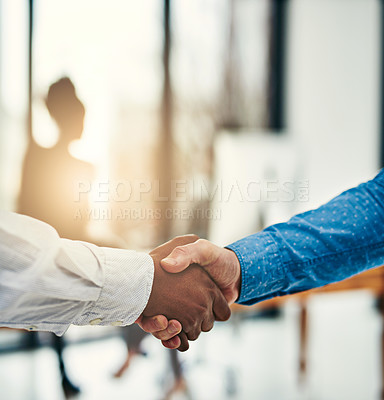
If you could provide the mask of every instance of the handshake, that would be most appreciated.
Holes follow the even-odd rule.
[[[154,277],[152,291],[145,309],[137,321],[141,328],[161,340],[165,347],[185,352],[189,347],[188,342],[196,340],[202,331],[207,332],[211,330],[215,320],[224,321],[228,319],[231,313],[229,307],[239,296],[241,284],[241,275],[240,264],[235,253],[228,249],[219,247],[194,235],[186,235],[177,237],[153,250],[149,253],[154,263]]]

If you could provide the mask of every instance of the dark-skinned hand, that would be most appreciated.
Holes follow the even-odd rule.
[[[206,272],[196,264],[177,274],[167,273],[160,265],[160,261],[169,255],[175,247],[184,245],[196,241],[198,237],[190,235],[177,237],[153,250],[149,253],[154,263],[154,279],[151,294],[147,305],[142,314],[142,319],[151,320],[160,325],[162,315],[169,321],[175,320],[181,322],[182,330],[179,334],[181,343],[177,350],[184,351],[189,348],[188,340],[196,340],[202,331],[206,332],[212,329],[215,320],[224,321],[230,317],[230,311],[227,301],[219,289]]]

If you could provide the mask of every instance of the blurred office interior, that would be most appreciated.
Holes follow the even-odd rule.
[[[64,76],[70,78],[85,109],[83,137],[71,143],[70,155],[93,166],[93,180],[85,182],[90,204],[80,212],[80,219],[86,221],[88,238],[96,243],[111,243],[112,239],[126,248],[146,251],[178,234],[195,233],[222,246],[321,204],[350,187],[373,177],[383,163],[384,109],[384,1],[378,0],[145,0],[137,2],[89,0],[0,0],[0,207],[17,212],[22,179],[24,158],[31,140],[43,149],[54,149],[59,139],[58,129],[46,107],[49,86]],[[380,399],[382,384],[382,292],[361,283],[359,290],[338,290],[285,300],[268,307],[235,308],[229,322],[217,324],[211,333],[203,334],[180,359],[184,382],[180,391],[166,395],[174,380],[167,353],[156,340],[148,336],[142,342],[143,355],[136,357],[120,380],[112,377],[128,353],[119,328],[71,327],[65,335],[64,359],[69,377],[80,388],[79,399],[168,399],[355,400]],[[41,332],[31,340],[24,332],[1,329],[0,334],[0,399],[63,399],[65,395],[60,384],[60,372],[50,336]],[[75,198],[81,186],[73,186]]]

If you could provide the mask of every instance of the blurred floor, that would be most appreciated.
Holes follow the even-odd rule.
[[[374,299],[369,293],[362,291],[344,294],[321,295],[311,299],[309,305],[310,326],[309,347],[309,369],[306,383],[299,386],[297,370],[298,330],[298,305],[293,301],[286,304],[281,317],[274,319],[247,318],[239,324],[236,318],[231,318],[231,323],[217,324],[212,334],[203,334],[199,341],[193,344],[188,352],[181,355],[191,400],[224,400],[228,399],[245,400],[345,400],[373,400],[379,398],[380,386],[380,346],[381,324],[380,318],[374,306]],[[126,349],[122,341],[117,337],[84,344],[72,345],[67,348],[65,355],[71,377],[83,389],[79,400],[118,399],[153,400],[162,399],[163,393],[171,384],[172,377],[170,373],[166,351],[151,337],[145,338],[144,347],[149,356],[136,358],[124,377],[117,381],[111,376],[125,359]],[[0,356],[0,400],[63,400],[56,356],[50,348],[28,353],[24,352]],[[174,395],[173,400],[188,399],[181,395]]]

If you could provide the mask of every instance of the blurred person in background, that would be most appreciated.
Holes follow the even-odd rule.
[[[87,197],[82,195],[81,199],[74,199],[74,185],[78,182],[91,182],[94,177],[94,169],[91,164],[73,157],[69,151],[69,147],[72,142],[81,138],[84,126],[85,108],[77,96],[74,85],[69,78],[62,78],[50,86],[46,100],[46,105],[49,112],[59,129],[59,138],[55,146],[47,149],[39,146],[31,135],[24,161],[19,199],[18,212],[28,215],[47,223],[54,227],[61,237],[76,240],[90,241],[87,232],[87,220],[80,218],[74,219],[76,211],[85,209],[89,206]]]
[[[93,241],[87,234],[87,222],[85,218],[74,218],[78,210],[85,210],[88,206],[87,196],[82,196],[80,201],[75,201],[74,194],[74,185],[77,181],[90,183],[94,177],[94,169],[91,164],[74,158],[69,151],[69,147],[72,142],[81,138],[84,126],[85,108],[77,96],[75,88],[71,80],[65,77],[52,84],[49,88],[46,100],[46,106],[50,115],[57,125],[59,130],[59,138],[55,146],[51,148],[41,148],[31,135],[29,141],[24,161],[18,207],[18,212],[35,218],[45,222],[54,227],[61,237],[74,240]],[[63,358],[64,338],[53,334],[53,345],[58,357],[63,389],[66,396],[74,395],[80,392],[79,388],[71,382],[67,374]],[[35,332],[30,332],[32,342],[37,340]]]

